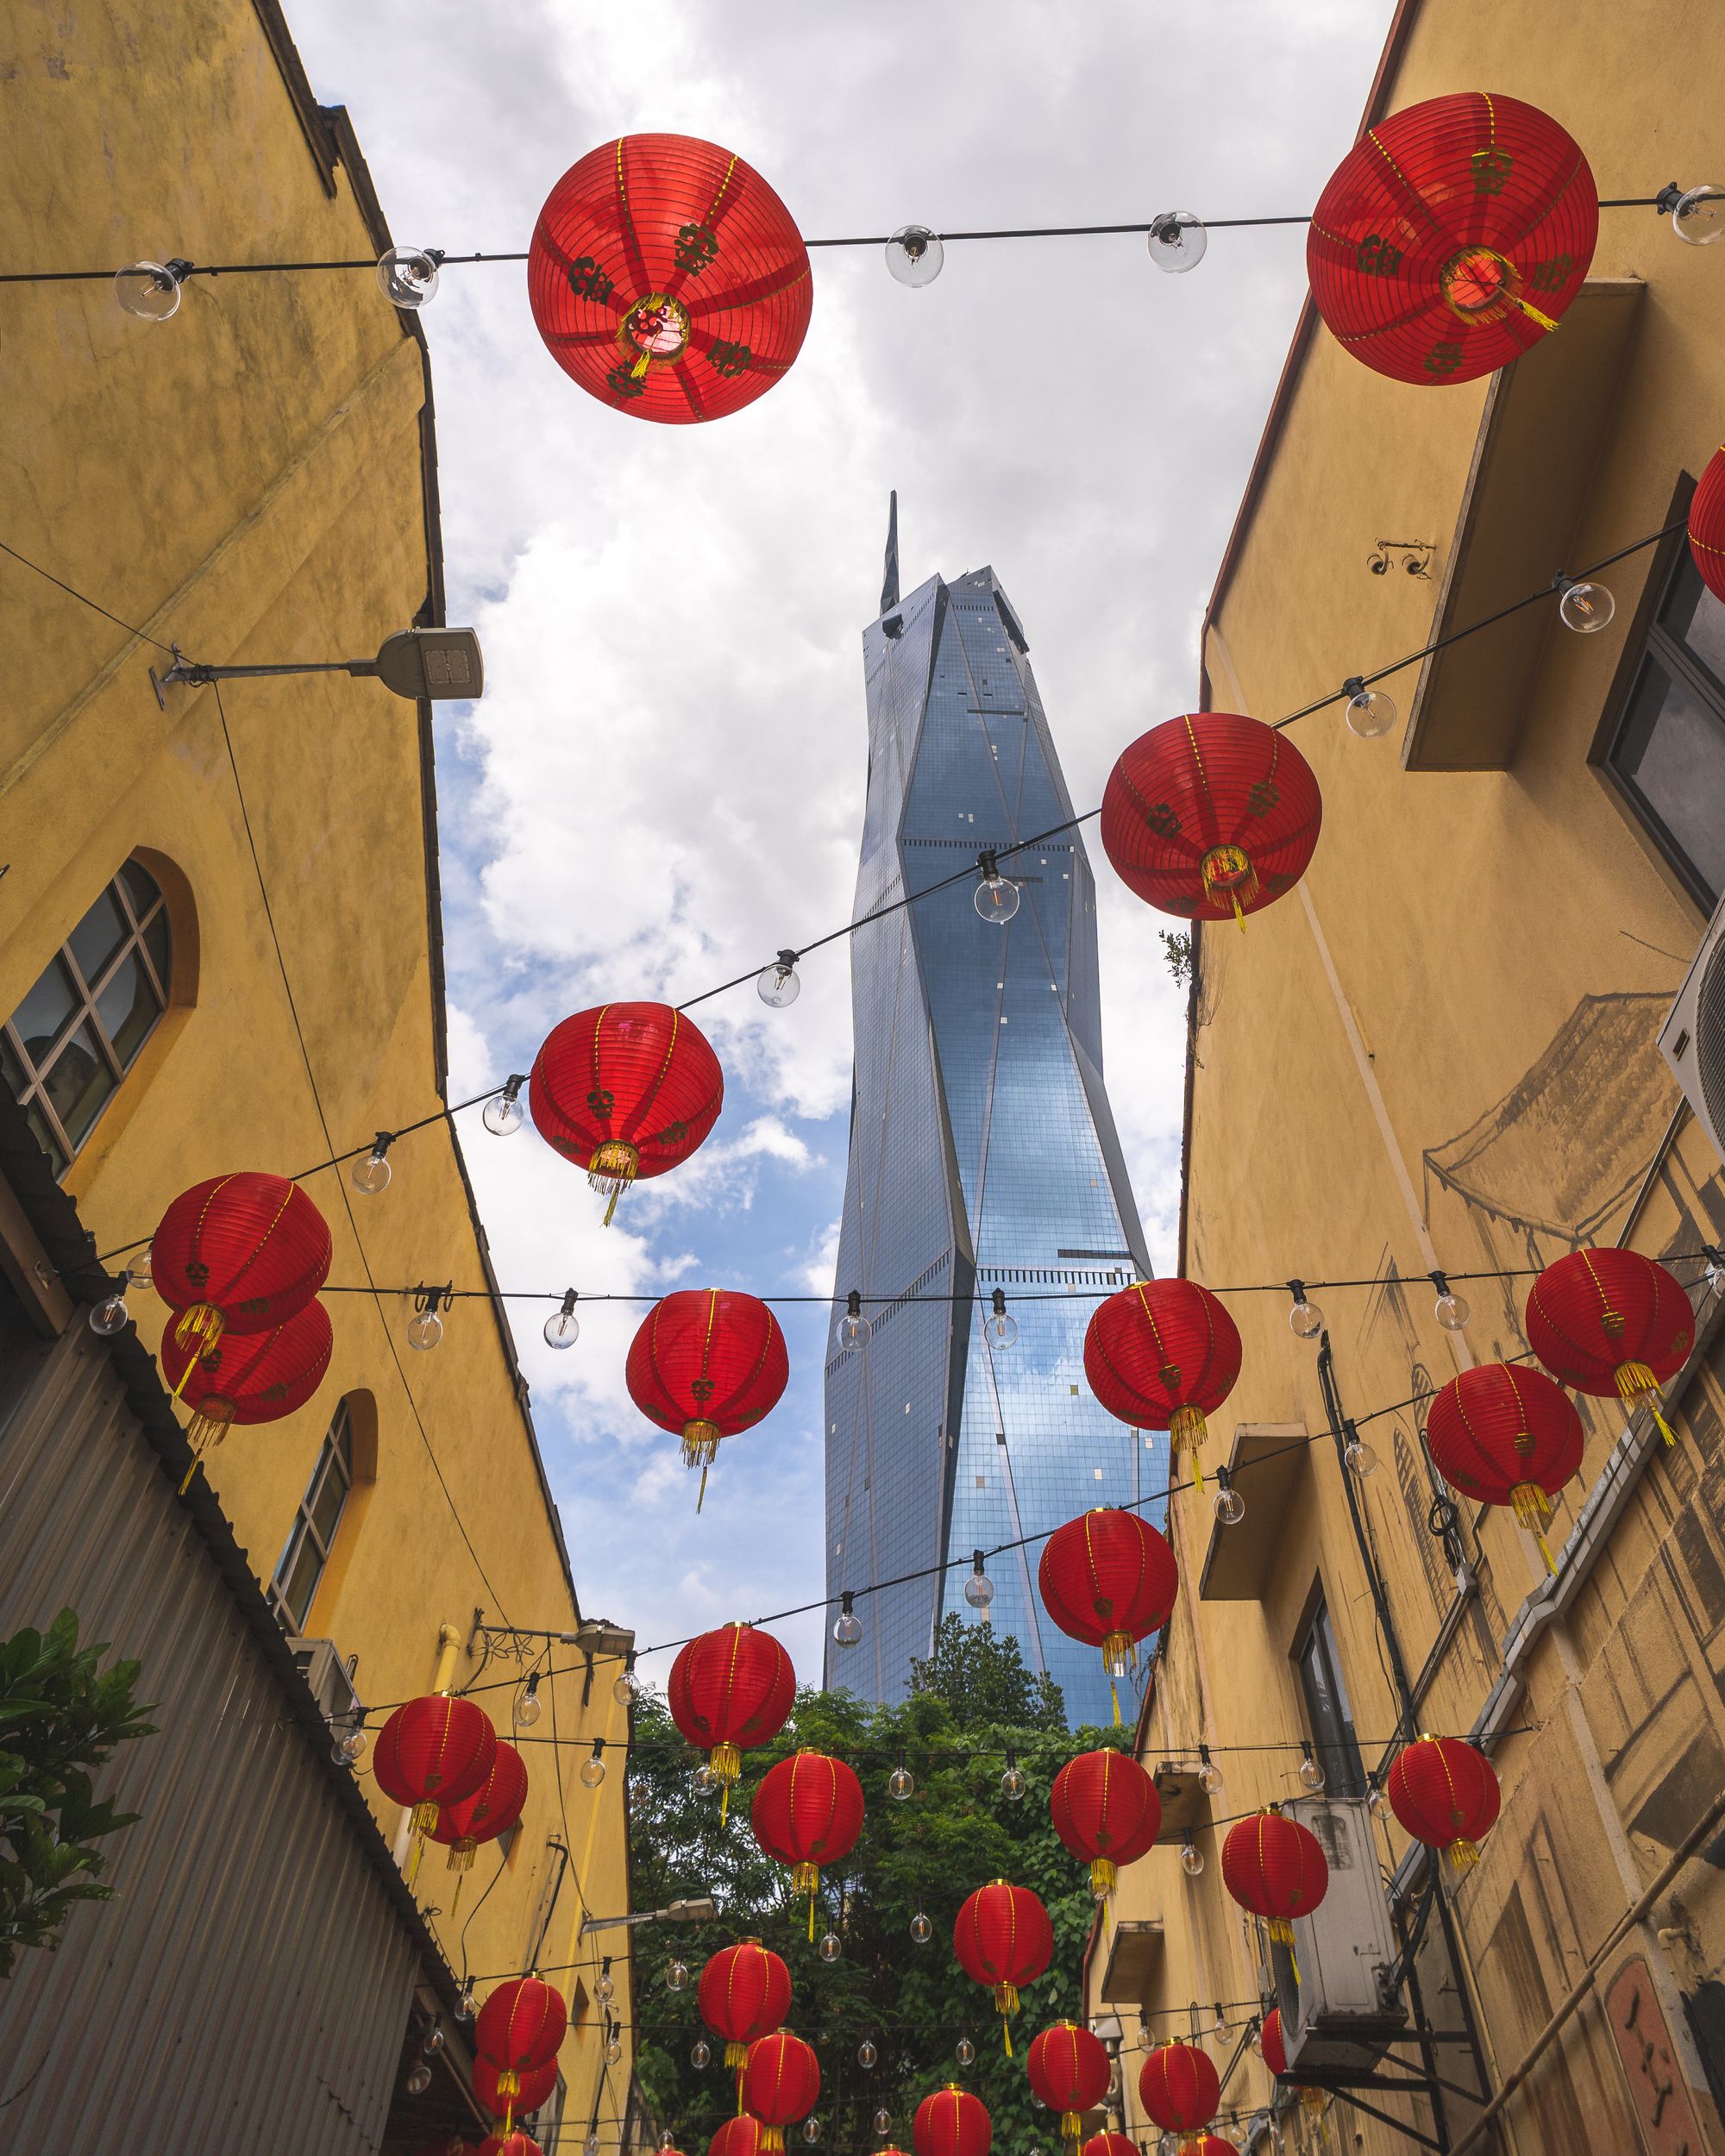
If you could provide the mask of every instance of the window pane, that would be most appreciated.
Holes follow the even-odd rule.
[[[120,879],[124,884],[136,917],[141,920],[160,896],[159,887],[146,870],[135,861],[127,861],[120,869]]]
[[[0,1075],[15,1099],[22,1099],[29,1084],[30,1081],[7,1035],[0,1031]]]
[[[26,1109],[26,1117],[39,1144],[50,1160],[56,1178],[63,1174],[69,1163],[47,1119],[34,1100]]]
[[[55,1060],[42,1088],[54,1109],[73,1149],[80,1145],[116,1083],[90,1025],[86,1023],[68,1038]]]
[[[130,931],[118,901],[111,890],[105,891],[72,931],[68,943],[87,987],[92,987]]]
[[[44,972],[13,1014],[12,1023],[28,1056],[39,1072],[50,1056],[53,1043],[72,1012],[78,1000],[65,967],[58,958]]]
[[[280,1582],[282,1595],[297,1628],[304,1626],[322,1569],[322,1558],[308,1536],[301,1535],[285,1579]]]
[[[325,1554],[329,1550],[347,1494],[346,1486],[338,1470],[329,1459],[326,1449],[324,1470],[319,1479],[317,1493],[310,1507],[310,1519],[320,1545]]]
[[[143,932],[143,940],[160,986],[164,992],[171,992],[172,982],[170,927],[166,911],[164,907],[155,915]]]
[[[1324,1769],[1330,1794],[1341,1797],[1363,1794],[1364,1773],[1327,1608],[1321,1605],[1313,1621],[1299,1659],[1315,1756]]]
[[[1702,701],[1649,655],[1644,664],[1612,761],[1637,790],[1690,866],[1696,878],[1715,903],[1725,887],[1725,728]]]
[[[1663,622],[1670,634],[1682,641],[1722,685],[1725,686],[1725,605],[1705,587],[1689,551],[1685,548],[1670,599],[1663,611]]]
[[[97,1012],[123,1069],[130,1065],[160,1013],[160,1005],[135,950],[124,957],[97,1000]]]

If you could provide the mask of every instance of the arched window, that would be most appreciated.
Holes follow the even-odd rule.
[[[325,1437],[267,1591],[269,1601],[285,1630],[294,1636],[302,1633],[329,1559],[354,1478],[354,1435],[348,1401],[342,1399]]]
[[[167,904],[155,879],[135,859],[125,862],[0,1031],[0,1073],[25,1112],[57,1175],[62,1175],[85,1144],[169,1004],[172,987],[172,942]]]

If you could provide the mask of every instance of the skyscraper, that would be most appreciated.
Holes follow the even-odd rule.
[[[942,1614],[964,1612],[971,1551],[1043,1534],[1093,1504],[1135,1502],[1159,1481],[1164,1439],[1153,1452],[1101,1409],[1082,1381],[1082,1337],[1095,1300],[1149,1264],[1102,1079],[1095,883],[1079,831],[1068,830],[1003,863],[1021,902],[1005,924],[980,918],[969,875],[858,931],[851,938],[855,1067],[848,1175],[835,1288],[835,1317],[857,1290],[871,1329],[860,1349],[829,1345],[825,1386],[826,1572],[832,1595],[957,1559],[946,1572],[869,1595],[859,1645],[827,1648],[827,1682],[887,1701],[901,1696]],[[859,918],[963,870],[982,852],[1035,836],[1073,815],[1017,619],[991,568],[925,583],[900,600],[894,497],[881,617],[863,632],[869,740],[868,795],[855,913]],[[992,1622],[1018,1637],[1027,1667],[1056,1678],[1074,1724],[1112,1714],[1101,1657],[1052,1628],[1033,1589],[1039,1543],[991,1559]],[[1018,1336],[1004,1347],[989,1332],[998,1288]]]

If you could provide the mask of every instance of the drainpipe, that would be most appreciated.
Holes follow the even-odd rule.
[[[449,1688],[455,1671],[456,1652],[463,1636],[456,1626],[445,1621],[438,1631],[438,1656],[430,1689],[434,1694],[444,1692]],[[393,1846],[394,1858],[399,1869],[405,1869],[411,1848],[413,1810],[410,1806],[401,1810]]]

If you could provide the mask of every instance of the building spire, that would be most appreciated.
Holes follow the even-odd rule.
[[[883,616],[898,606],[900,600],[900,574],[896,490],[892,490],[889,499],[889,521],[886,548],[881,611]]]

